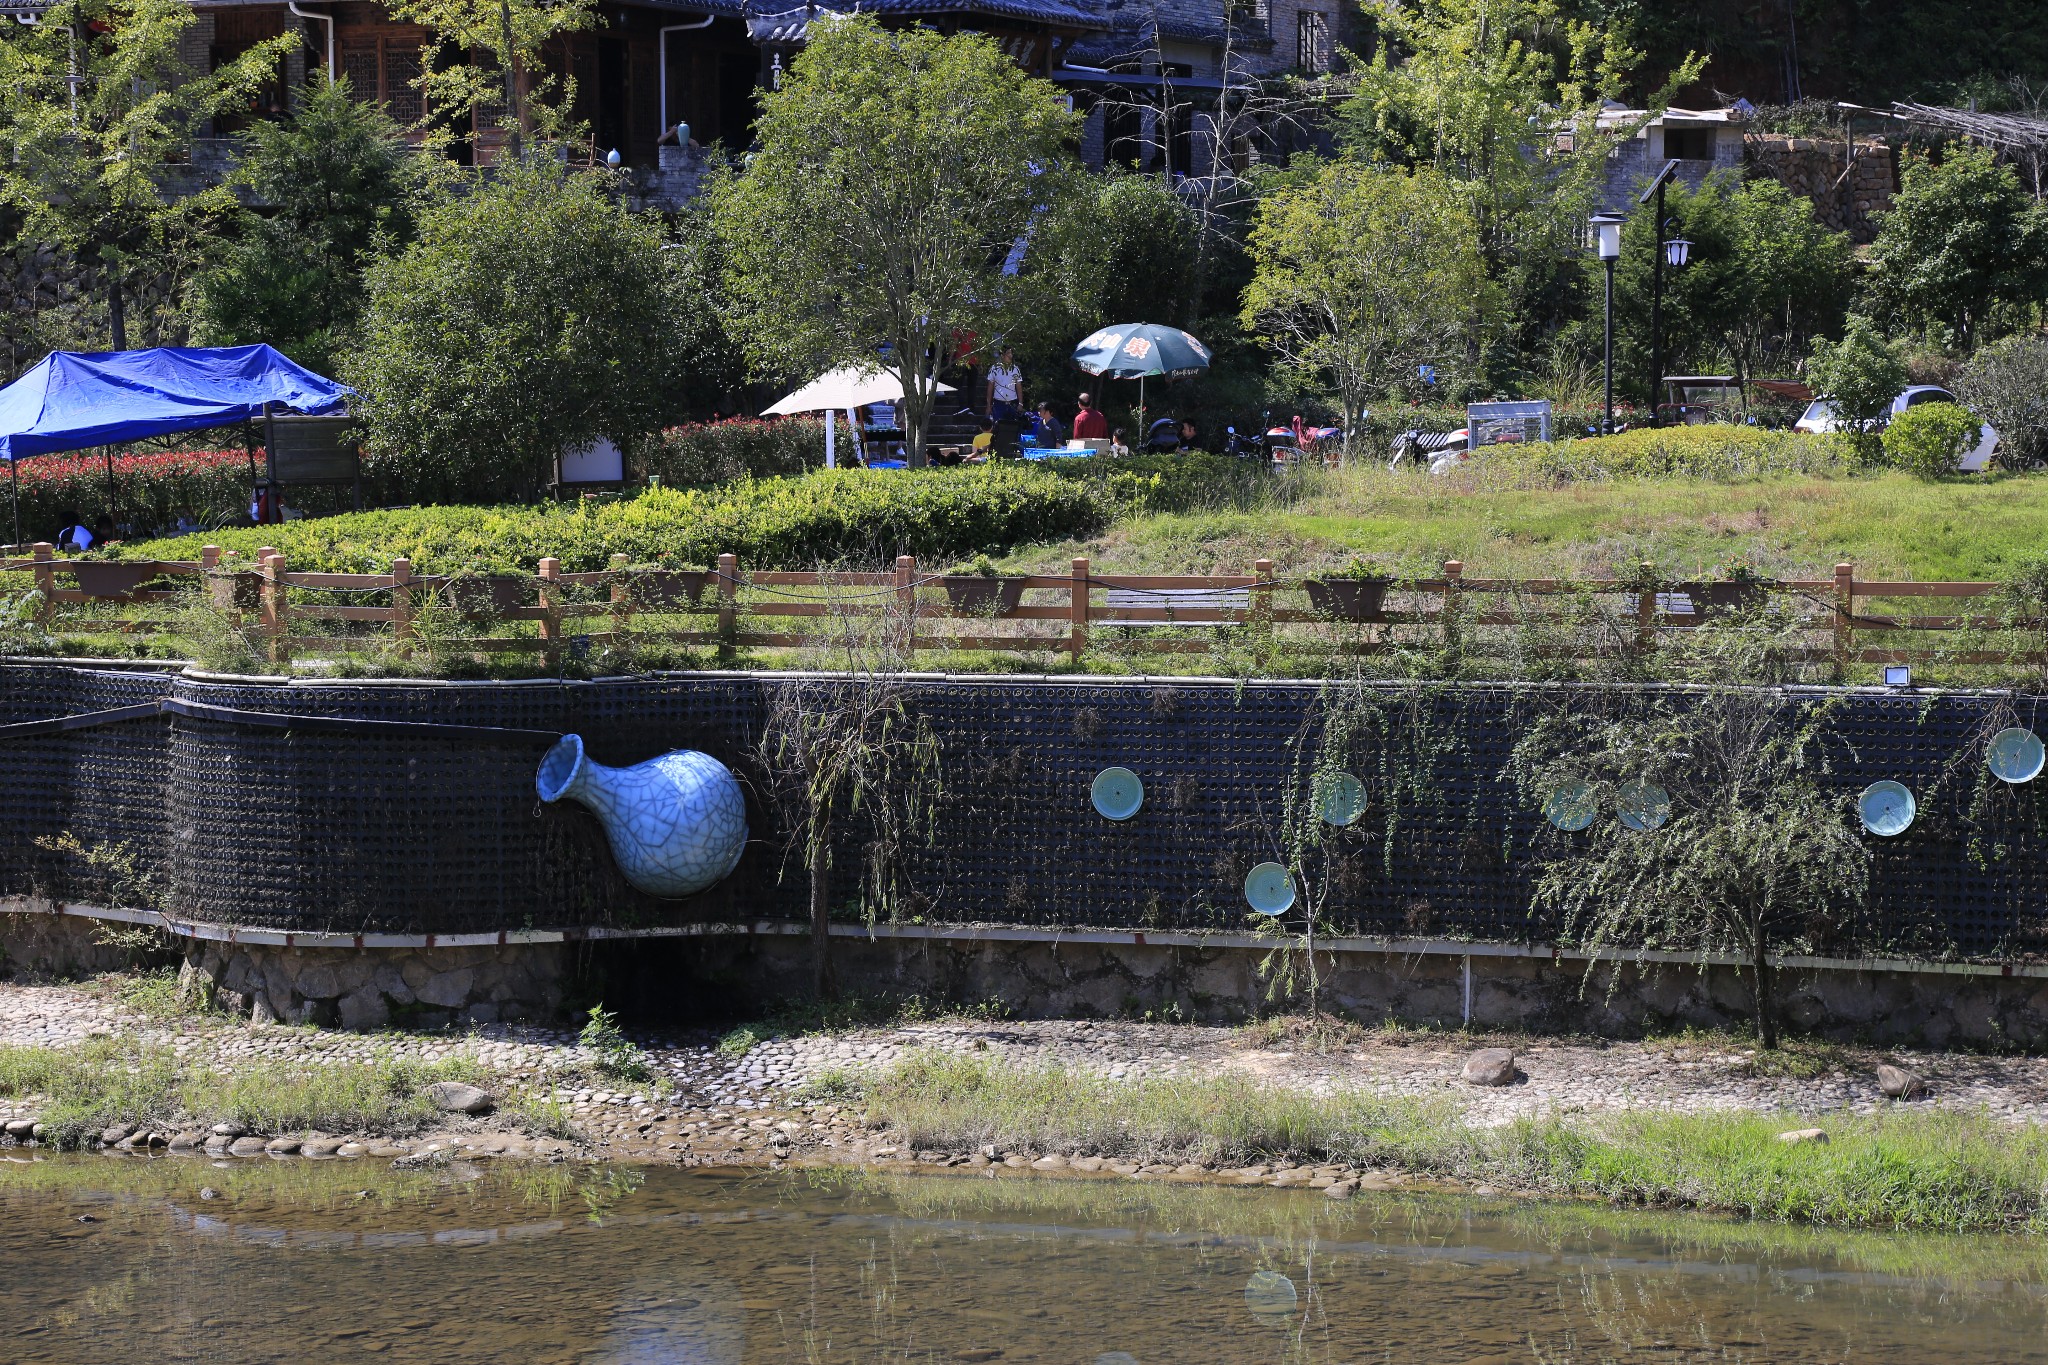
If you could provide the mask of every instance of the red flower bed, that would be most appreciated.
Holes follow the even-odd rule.
[[[93,454],[65,454],[34,457],[18,462],[21,528],[26,540],[53,540],[74,514],[91,525],[103,515],[140,533],[173,527],[181,517],[210,525],[240,518],[248,504],[250,489],[249,456],[241,450],[128,453],[113,457],[114,500],[110,502],[106,459]]]

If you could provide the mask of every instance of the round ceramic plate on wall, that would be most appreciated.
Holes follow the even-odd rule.
[[[1903,833],[1914,822],[1916,803],[1910,790],[1896,781],[1882,780],[1867,787],[1858,799],[1858,811],[1866,830],[1882,837],[1892,837]]]
[[[1342,827],[1352,825],[1362,816],[1367,806],[1365,789],[1359,779],[1347,772],[1340,772],[1327,782],[1322,800],[1321,817],[1326,824]]]
[[[1624,785],[1617,794],[1617,818],[1627,828],[1637,831],[1655,830],[1668,821],[1671,811],[1671,800],[1667,790],[1646,781],[1636,781]]]
[[[1091,796],[1094,807],[1104,817],[1113,821],[1125,821],[1137,814],[1144,801],[1144,785],[1135,773],[1123,767],[1109,767],[1098,773],[1092,783]]]
[[[1987,749],[1987,763],[1994,776],[2010,784],[2019,784],[2031,781],[2040,775],[2048,756],[2041,739],[2032,731],[2023,727],[2008,727],[1993,736]]]
[[[1552,790],[1544,804],[1543,811],[1546,819],[1560,830],[1568,832],[1582,831],[1590,826],[1598,812],[1592,785],[1583,781],[1571,781]]]
[[[1256,865],[1249,873],[1245,882],[1245,896],[1248,903],[1258,913],[1276,917],[1285,913],[1295,903],[1296,889],[1291,876],[1285,867],[1277,863],[1267,862]]]

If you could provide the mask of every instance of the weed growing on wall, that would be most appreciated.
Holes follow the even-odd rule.
[[[902,676],[909,669],[909,638],[915,619],[902,611],[892,589],[882,589],[867,603],[839,603],[803,646],[804,670],[773,690],[754,754],[765,792],[783,815],[786,857],[799,857],[808,873],[814,992],[821,998],[836,994],[830,951],[832,853],[835,832],[850,826],[862,831],[862,905],[869,920],[893,912],[900,890],[900,853],[912,838],[930,839],[942,785],[938,734],[914,706],[912,689]]]

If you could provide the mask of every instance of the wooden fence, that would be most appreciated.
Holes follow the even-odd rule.
[[[1608,620],[1628,626],[1621,648],[1646,650],[1720,612],[1766,600],[1790,612],[1795,657],[1841,671],[1853,664],[2043,662],[2040,620],[1969,610],[1970,604],[2001,592],[1999,583],[1864,581],[1844,562],[1830,579],[1711,583],[1635,580],[1476,579],[1449,560],[1438,577],[1387,580],[1373,610],[1331,610],[1328,586],[1346,579],[1280,579],[1267,559],[1243,575],[1097,575],[1086,558],[1073,559],[1069,573],[986,578],[924,574],[913,557],[899,557],[892,572],[746,570],[729,554],[707,572],[629,568],[622,554],[606,570],[566,574],[555,557],[540,560],[538,575],[423,576],[402,558],[382,575],[294,571],[274,549],[259,550],[253,566],[210,546],[198,562],[61,560],[46,542],[0,569],[34,576],[44,628],[129,635],[164,630],[173,623],[154,609],[189,601],[189,577],[276,663],[300,654],[412,647],[433,619],[462,624],[448,644],[470,653],[538,652],[554,660],[595,643],[655,642],[741,649],[797,648],[822,642],[840,622],[888,617],[912,654],[922,651],[1006,651],[1079,657],[1095,646],[1135,653],[1197,653],[1262,641],[1355,654],[1382,652],[1455,630],[1469,639],[1569,615],[1556,600],[1568,596],[1604,601]],[[1922,614],[1932,598],[1957,605],[1941,614]]]

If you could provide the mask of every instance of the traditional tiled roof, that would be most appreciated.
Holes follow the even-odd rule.
[[[1100,16],[1063,0],[830,0],[814,5],[787,6],[774,0],[754,0],[747,15],[750,34],[757,43],[801,43],[810,21],[819,12],[853,12],[906,17],[934,17],[952,15],[1001,18],[1039,23],[1058,28],[1104,31],[1112,26]]]

